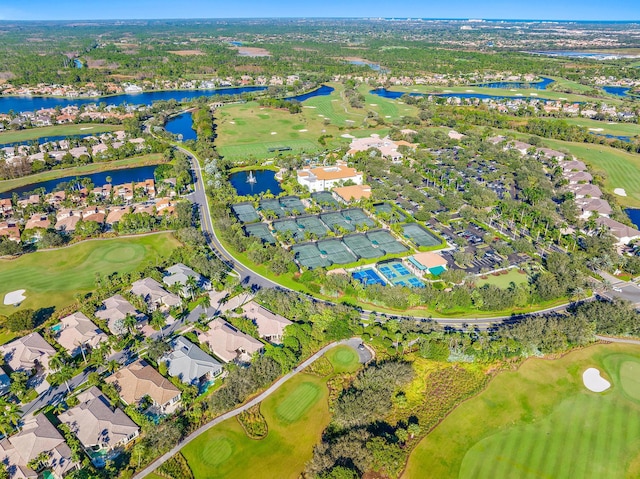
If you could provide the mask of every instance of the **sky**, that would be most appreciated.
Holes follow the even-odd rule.
[[[504,0],[405,0],[397,3],[386,0],[333,0],[311,1],[289,0],[238,0],[232,1],[210,0],[22,0],[0,0],[0,20],[72,20],[127,19],[212,18],[313,17],[400,17],[423,18],[482,18],[570,20],[640,20],[640,0],[619,0],[610,4],[599,0],[528,0],[524,1]]]

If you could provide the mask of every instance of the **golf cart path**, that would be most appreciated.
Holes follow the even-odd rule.
[[[197,437],[212,428],[224,421],[234,417],[261,402],[272,394],[287,381],[305,369],[321,357],[330,350],[341,345],[347,345],[354,348],[358,354],[361,364],[373,358],[368,349],[363,350],[359,350],[358,346],[363,343],[359,337],[350,339],[334,342],[324,347],[291,371],[282,377],[263,392],[245,404],[235,409],[222,414],[198,429],[185,438],[169,451],[153,462],[143,470],[136,474],[132,479],[142,479],[154,471]]]
[[[610,342],[615,343],[620,343],[631,344],[640,345],[640,340],[633,339],[621,338],[612,337],[596,335],[596,339],[602,341]]]

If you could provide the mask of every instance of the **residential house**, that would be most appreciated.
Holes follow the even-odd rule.
[[[308,167],[297,171],[297,179],[298,183],[307,188],[312,192],[323,191],[329,190],[336,186],[342,185],[346,182],[350,181],[358,185],[363,184],[363,176],[362,172],[357,172],[355,168],[348,167],[345,162],[340,162],[332,166],[324,166],[313,168]]]
[[[131,293],[144,299],[147,304],[153,309],[158,308],[170,308],[181,304],[180,298],[176,295],[167,291],[154,279],[148,277],[132,283]]]
[[[29,463],[42,455],[47,458],[42,461],[43,468],[49,471],[53,478],[60,479],[73,470],[77,469],[78,464],[72,460],[72,454],[71,450],[60,433],[43,413],[36,416],[27,417],[21,430],[16,434],[0,441],[0,462],[5,464],[10,479],[35,479],[40,477],[38,473],[29,467]]]
[[[35,332],[26,336],[19,338],[0,346],[0,353],[4,358],[5,363],[14,371],[21,371],[30,373],[38,367],[42,367],[46,373],[49,368],[49,361],[51,357],[56,354],[55,348],[45,341],[45,340],[39,333]]]
[[[577,207],[581,210],[580,218],[585,220],[590,218],[594,212],[600,216],[608,217],[612,213],[612,209],[608,202],[604,200],[597,198],[584,198],[576,200]]]
[[[145,315],[137,311],[134,306],[121,295],[118,294],[104,300],[102,308],[95,313],[96,317],[107,322],[109,330],[115,335],[121,335],[125,333],[126,329],[123,323],[126,316],[131,315],[135,317],[138,323],[142,322],[146,319]]]
[[[597,185],[589,184],[578,184],[576,185],[569,185],[568,189],[573,192],[576,199],[587,198],[602,198],[602,193]]]
[[[131,212],[131,208],[127,206],[123,207],[115,207],[110,209],[105,222],[109,225],[112,225],[120,221],[124,215]]]
[[[254,322],[258,328],[259,336],[273,343],[281,343],[285,327],[293,323],[280,315],[275,314],[253,301],[250,301],[242,306],[243,314]]]
[[[584,171],[588,170],[584,162],[577,160],[572,160],[568,161],[561,161],[560,164],[561,168],[565,171]]]
[[[529,150],[529,149],[533,147],[533,145],[519,141],[512,141],[507,144],[507,146],[503,149],[507,150],[511,149],[512,150],[518,151],[521,155],[526,155]]]
[[[182,291],[183,296],[189,296],[189,288],[188,286],[189,278],[193,278],[195,280],[195,284],[200,288],[208,290],[212,288],[210,282],[190,268],[181,263],[177,263],[167,269],[167,274],[163,279],[163,283],[169,287],[170,287],[176,284],[183,286]]]
[[[34,229],[38,228],[47,229],[50,227],[51,223],[47,215],[42,213],[35,213],[27,221],[25,225],[25,230]]]
[[[118,407],[113,408],[109,401],[97,387],[93,386],[77,396],[79,404],[59,415],[59,420],[71,429],[90,456],[95,457],[94,464],[98,466],[104,466],[103,455],[98,455],[94,453],[104,451],[108,452],[127,444],[139,435],[139,427]]]
[[[20,230],[15,221],[12,220],[4,222],[0,222],[0,237],[6,237],[10,240],[20,244],[20,240],[21,242]]]
[[[100,343],[108,340],[107,335],[101,330],[85,315],[81,312],[77,312],[65,317],[61,321],[61,327],[56,339],[61,346],[66,349],[72,358],[81,354],[85,354],[87,348],[94,348]]]
[[[579,171],[575,172],[564,172],[563,174],[564,178],[568,180],[569,184],[590,183],[593,179],[592,175],[586,171]]]
[[[222,373],[222,365],[203,350],[182,336],[179,336],[172,341],[172,351],[159,360],[166,363],[169,375],[180,379],[183,383],[195,385],[200,385],[218,376]]]
[[[263,343],[252,337],[240,331],[227,322],[219,318],[217,318],[208,323],[209,329],[205,332],[198,333],[198,340],[202,343],[206,343],[214,354],[219,358],[226,362],[236,361],[237,362],[249,362],[253,354],[262,351],[263,347]]]
[[[424,276],[426,274],[430,274],[434,276],[438,276],[447,269],[447,260],[437,253],[431,252],[421,252],[407,258],[403,263],[414,273],[420,276]]]
[[[354,201],[359,201],[364,198],[369,199],[371,196],[371,187],[368,185],[353,185],[347,186],[337,187],[333,188],[333,193],[337,200],[342,201],[348,203]]]
[[[617,245],[623,245],[628,244],[632,241],[640,238],[640,231],[634,228],[628,226],[606,217],[600,217],[596,219],[596,223],[600,226],[608,229],[611,234],[617,239]]]
[[[0,199],[0,214],[5,217],[9,217],[13,215],[13,206],[11,201],[12,200],[7,198],[5,199]]]
[[[127,405],[137,405],[142,399],[146,397],[150,398],[154,407],[163,413],[170,413],[176,408],[180,400],[181,391],[143,360],[138,360],[119,370],[112,375],[106,378],[106,382],[114,385],[119,392],[121,398]]]
[[[76,226],[78,222],[82,219],[81,213],[70,209],[64,209],[60,210],[56,216],[57,221],[54,229],[61,231],[70,232],[75,231]]]
[[[411,148],[416,146],[403,140],[402,143],[393,141],[389,137],[381,138],[377,134],[373,134],[367,138],[356,138],[352,139],[348,154],[352,155],[358,152],[366,151],[373,148],[379,150],[382,156],[396,162],[400,161],[404,156],[398,151],[399,146],[407,146]]]

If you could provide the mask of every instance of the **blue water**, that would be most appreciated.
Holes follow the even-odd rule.
[[[640,209],[626,209],[625,212],[632,222],[636,227],[636,228],[640,229]]]
[[[542,80],[538,82],[492,82],[475,84],[472,86],[481,87],[491,88],[514,89],[530,89],[545,90],[549,84],[553,83],[554,81],[552,78],[542,77]]]
[[[281,194],[282,190],[279,183],[275,178],[275,172],[271,170],[258,170],[256,171],[245,171],[234,173],[230,175],[230,182],[240,196],[244,196],[264,194],[268,191],[275,195]],[[249,173],[253,173],[253,176],[257,179],[256,183],[248,183],[247,180]]]
[[[51,331],[55,332],[59,332],[62,328],[63,327],[62,323],[58,323],[50,327]]]
[[[73,61],[76,68],[80,69],[83,68],[83,63],[78,59],[74,59]]]
[[[384,280],[372,269],[366,269],[359,271],[352,273],[352,277],[360,282],[364,285],[379,284],[384,286],[386,284]]]
[[[125,169],[113,170],[84,175],[75,175],[26,185],[4,192],[0,193],[0,198],[11,198],[13,193],[17,193],[20,197],[39,188],[44,188],[46,193],[54,192],[58,184],[63,183],[67,183],[78,178],[90,178],[94,185],[103,185],[107,183],[106,177],[110,176],[114,185],[137,181],[141,181],[154,178],[155,165],[144,166]]]
[[[629,143],[631,142],[631,138],[630,136],[616,135],[608,134],[604,134],[592,132],[589,133],[594,134],[597,136],[604,137],[610,139],[616,139],[625,142]]]
[[[443,93],[441,94],[430,94],[434,97],[453,98],[466,98],[489,99],[503,100],[504,99],[538,99],[545,100],[545,98],[539,97],[514,96],[496,95],[473,93]],[[408,93],[389,90],[382,88],[370,90],[370,93],[388,99],[398,99]],[[421,93],[411,92],[407,95],[414,97],[423,97],[427,95]]]
[[[209,97],[218,96],[234,95],[265,90],[266,86],[249,86],[245,87],[239,87],[205,90],[177,90],[146,92],[137,94],[123,94],[106,97],[90,98],[60,98],[32,96],[22,96],[16,97],[10,96],[0,97],[0,113],[7,113],[12,110],[16,112],[25,111],[33,111],[45,108],[65,107],[71,105],[82,105],[100,103],[117,106],[125,104],[131,104],[135,105],[144,104],[149,105],[156,101],[162,101],[173,100],[180,101],[184,99],[188,100],[205,96]]]
[[[179,115],[174,117],[166,123],[165,128],[168,132],[177,135],[182,134],[182,141],[191,140],[196,140],[197,136],[196,131],[192,127],[193,123],[191,113],[183,113]]]
[[[375,71],[379,71],[384,73],[388,73],[389,71],[388,69],[382,68],[380,64],[365,61],[357,60],[351,60],[353,61],[349,61],[349,63],[357,66],[367,66],[373,70]]]
[[[322,85],[317,89],[305,94],[285,98],[286,100],[293,101],[303,102],[308,99],[319,96],[327,96],[331,94],[334,90],[334,88],[324,85]]]
[[[242,46],[242,42],[238,41],[232,41],[228,43],[232,44],[231,45],[239,47]]]
[[[17,146],[24,145],[30,145],[37,141],[38,144],[42,144],[50,142],[58,142],[62,140],[69,139],[79,139],[86,138],[92,136],[98,136],[104,133],[86,133],[88,134],[70,135],[62,135],[41,137],[36,139],[10,143],[0,144],[0,148]]]
[[[603,86],[602,89],[607,93],[621,97],[638,98],[638,95],[629,94],[630,89],[629,87],[615,86]]]

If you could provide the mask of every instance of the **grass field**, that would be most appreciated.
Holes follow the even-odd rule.
[[[640,409],[640,349],[631,345],[598,345],[571,353],[558,360],[529,359],[516,371],[500,372],[484,392],[459,406],[415,448],[410,457],[403,478],[422,478],[424,471],[430,471],[430,477],[465,479],[482,478],[503,479],[516,477],[520,479],[549,478],[557,479],[582,478],[606,479],[637,477],[640,470]],[[612,384],[612,388],[604,393],[592,393],[583,386],[582,373],[589,367],[597,367]]]
[[[165,162],[163,155],[159,153],[155,153],[136,157],[113,161],[96,163],[70,168],[52,170],[37,174],[9,180],[0,181],[0,192],[2,192],[33,183],[71,176],[90,174],[102,171],[122,169],[138,166],[153,165]]]
[[[103,275],[115,272],[128,272],[143,264],[168,256],[180,243],[169,233],[138,237],[88,241],[62,249],[27,254],[12,260],[0,260],[0,299],[8,292],[20,289],[26,289],[26,299],[19,308],[63,307],[73,302],[75,293],[85,293],[94,288],[95,277],[96,273]],[[16,307],[0,305],[0,314],[9,314],[15,311]]]
[[[595,133],[604,134],[609,134],[619,136],[628,136],[632,137],[640,134],[640,127],[636,124],[627,123],[609,122],[595,120],[583,118],[565,118],[567,119],[562,119],[568,123],[590,129]]]
[[[480,287],[486,284],[491,284],[497,286],[501,288],[508,288],[512,282],[517,285],[527,283],[528,279],[528,275],[519,273],[515,267],[509,270],[508,274],[504,275],[495,276],[488,274],[488,278],[484,279],[478,278],[475,284]]]
[[[122,125],[90,124],[69,124],[67,125],[60,125],[47,127],[27,129],[16,131],[11,131],[0,133],[0,144],[34,140],[40,138],[59,136],[67,136],[76,135],[95,134],[123,129]]]
[[[328,141],[328,146],[335,147],[348,144],[348,140],[342,136],[347,134],[358,137],[367,136],[380,130],[371,129],[366,121],[369,110],[387,121],[391,121],[405,115],[414,115],[418,112],[415,107],[403,104],[395,100],[387,100],[362,91],[365,96],[365,107],[361,109],[352,108],[344,96],[343,85],[331,83],[335,90],[331,95],[311,98],[302,103],[302,113],[292,115],[288,111],[262,107],[256,102],[227,105],[217,110],[216,115],[217,135],[216,142],[218,149],[222,155],[233,160],[241,160],[250,155],[257,158],[268,158],[278,155],[268,149],[287,146],[297,153],[303,152],[312,153],[322,151],[327,147],[317,142],[322,135],[333,135]],[[386,134],[389,129],[382,129],[382,133]]]
[[[274,477],[295,479],[299,477],[307,461],[311,458],[314,445],[319,441],[322,432],[329,422],[328,395],[327,381],[331,376],[323,378],[302,373],[289,380],[272,395],[261,403],[260,410],[268,425],[268,435],[262,440],[249,439],[236,418],[229,419],[197,438],[182,451],[194,474],[195,479],[235,478],[269,479]],[[338,346],[326,354],[336,373],[357,370],[360,366],[357,352],[347,346]]]
[[[605,174],[605,189],[611,194],[615,188],[625,188],[627,197],[617,196],[618,201],[622,206],[640,207],[640,155],[602,145],[567,142],[558,140],[542,139],[543,143],[552,148],[566,150],[587,163],[592,170],[601,172]]]

